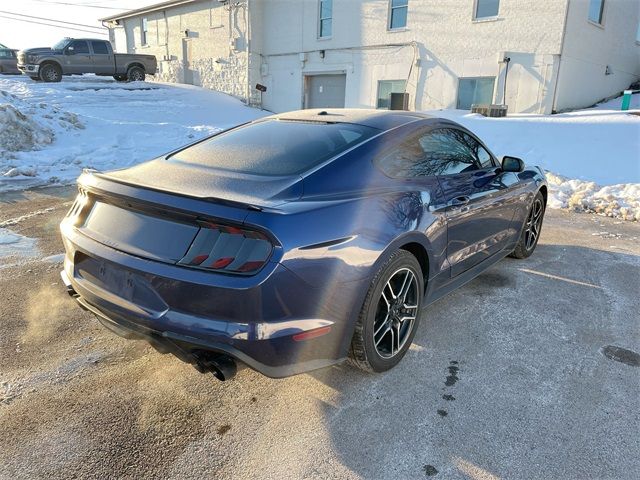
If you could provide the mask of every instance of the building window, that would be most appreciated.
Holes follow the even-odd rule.
[[[332,0],[319,0],[319,37],[321,38],[332,37]]]
[[[475,5],[474,19],[481,19],[495,17],[498,15],[499,9],[499,0],[476,0]]]
[[[602,24],[603,18],[604,5],[605,1],[603,0],[590,0],[589,7],[588,19],[593,22],[598,24]]]
[[[145,17],[141,19],[141,45],[147,45],[147,41],[148,23],[148,19]]]
[[[378,91],[376,108],[381,109],[390,109],[390,103],[391,93],[404,93],[406,88],[406,80],[383,80],[378,82]]]
[[[483,77],[479,78],[459,78],[457,105],[457,109],[469,110],[473,104],[491,104],[493,99],[493,93],[494,89],[495,77]]]
[[[390,0],[389,23],[389,29],[398,29],[407,27],[408,0]]]

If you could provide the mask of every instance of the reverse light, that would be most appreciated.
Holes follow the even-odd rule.
[[[262,233],[252,230],[233,226],[207,222],[200,225],[201,227],[184,257],[177,264],[203,269],[227,273],[252,274],[260,270],[270,257],[273,247],[269,239]]]

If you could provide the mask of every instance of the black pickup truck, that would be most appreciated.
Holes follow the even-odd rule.
[[[152,75],[156,73],[157,63],[155,56],[138,54],[115,54],[109,41],[97,39],[77,39],[65,38],[51,48],[32,48],[18,52],[18,70],[36,80],[41,80],[47,82],[59,82],[64,75],[91,73],[103,76],[112,76],[119,81],[144,81],[147,74]]]

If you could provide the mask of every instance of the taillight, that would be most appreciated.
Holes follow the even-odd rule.
[[[210,223],[202,223],[201,227],[186,254],[178,263],[182,265],[209,270],[231,273],[251,274],[260,270],[270,257],[273,246],[267,237],[259,232],[233,226]]]

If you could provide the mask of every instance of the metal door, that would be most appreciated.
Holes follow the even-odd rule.
[[[344,108],[345,102],[346,74],[327,74],[325,75],[312,75],[306,77],[306,83],[305,108],[323,108],[327,107],[340,108]]]
[[[75,40],[70,43],[66,50],[66,54],[64,60],[65,64],[63,68],[64,73],[93,73],[93,66],[92,57],[90,53],[89,47],[87,42],[83,40]]]
[[[115,73],[115,65],[114,56],[103,41],[90,41],[92,51],[93,69],[94,73],[99,74],[111,74]]]

